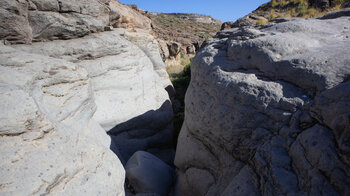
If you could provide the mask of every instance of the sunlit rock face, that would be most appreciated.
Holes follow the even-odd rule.
[[[164,161],[171,162],[174,154],[172,147],[172,108],[166,87],[172,87],[165,71],[165,66],[161,59],[157,42],[150,34],[150,20],[128,7],[116,1],[85,0],[81,1],[43,1],[39,0],[21,1],[6,1],[0,3],[1,22],[0,27],[0,107],[3,111],[0,118],[0,195],[79,195],[83,194],[94,195],[124,195],[124,187],[125,171],[123,166],[132,154],[139,150],[148,151]]]
[[[110,149],[111,140],[101,126],[92,119],[96,106],[91,88],[91,81],[86,70],[68,61],[23,52],[1,45],[0,50],[1,68],[0,95],[2,111],[0,125],[0,146],[1,156],[0,171],[1,175],[0,179],[1,187],[0,191],[2,195],[37,195],[48,194],[77,195],[83,192],[91,194],[112,194],[123,195],[125,173],[122,165],[117,156]]]
[[[191,68],[192,79],[186,95],[185,104],[185,119],[178,141],[175,159],[178,175],[176,195],[346,195],[350,194],[350,143],[350,80],[350,17],[335,17],[331,19],[295,19],[277,24],[263,26],[236,28],[219,32],[214,39],[207,40],[207,44],[195,57]]]

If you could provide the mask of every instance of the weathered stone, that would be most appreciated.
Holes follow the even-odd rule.
[[[29,1],[35,5],[35,10],[44,11],[56,11],[56,12],[60,11],[59,1],[55,0],[31,0]]]
[[[124,170],[119,160],[109,149],[110,139],[99,125],[94,124],[92,117],[96,107],[94,103],[88,73],[82,68],[67,61],[24,52],[0,45],[0,67],[1,71],[0,88],[1,109],[7,112],[1,114],[0,131],[1,138],[0,147],[1,154],[0,173],[1,195],[40,195],[44,194],[65,195],[78,195],[84,192],[95,195],[101,194],[106,195],[123,195]]]
[[[196,49],[194,45],[190,45],[186,47],[186,53],[189,54],[195,54],[196,53]]]
[[[134,32],[126,32],[125,35],[129,40],[140,48],[150,59],[153,65],[154,70],[157,72],[162,81],[164,88],[167,88],[168,86],[172,86],[172,84],[170,80],[166,71],[165,65],[160,54],[160,50],[158,41],[151,35],[147,32],[139,30],[140,31]]]
[[[170,57],[169,50],[166,42],[163,40],[158,39],[159,46],[161,55],[162,56],[162,60],[164,61]]]
[[[243,27],[219,32],[214,39],[208,39],[194,59],[191,68],[191,82],[186,93],[185,104],[185,120],[179,136],[175,160],[178,176],[175,194],[180,195],[344,195],[349,194],[350,181],[349,174],[349,131],[350,94],[349,90],[350,58],[350,34],[349,17],[341,17],[329,20],[309,19],[295,19],[263,27]]]
[[[222,31],[223,30],[232,28],[232,27],[234,23],[235,22],[224,22],[221,26],[220,30]]]
[[[167,44],[169,52],[169,54],[171,57],[175,57],[179,54],[181,49],[181,45],[179,43],[175,42],[171,42]]]
[[[344,16],[350,16],[350,8],[348,8],[335,12],[333,12],[329,13],[319,19],[332,19]]]
[[[173,180],[174,172],[172,168],[153,155],[149,153],[142,151],[136,151],[133,155],[128,161],[125,167],[126,171],[126,175],[129,182],[131,186],[132,186],[136,193],[155,193],[161,195],[168,195]]]
[[[94,195],[124,195],[124,180],[125,172],[121,164],[126,162],[133,153],[139,150],[147,150],[170,164],[173,160],[172,106],[165,88],[171,85],[160,55],[157,41],[149,34],[150,26],[149,20],[139,19],[139,14],[116,1],[102,0],[69,0],[50,1],[39,0],[25,1],[18,0],[0,2],[0,15],[5,17],[1,27],[0,39],[9,44],[37,42],[30,45],[13,45],[7,47],[0,43],[0,108],[5,111],[0,116],[0,150],[1,154],[0,173],[0,195],[79,195],[83,194]],[[133,25],[137,31],[126,35],[125,30],[109,28],[121,18],[131,16],[135,18]],[[114,2],[121,7],[113,7]],[[142,32],[137,28],[144,28]]]
[[[83,38],[66,41],[60,40],[51,42],[39,43],[26,46],[14,46],[16,49],[48,56],[65,59],[71,62],[75,62],[80,66],[86,69],[92,79],[92,88],[97,108],[94,118],[103,128],[111,134],[118,149],[123,163],[128,160],[131,155],[138,150],[166,149],[172,147],[172,109],[168,95],[165,89],[165,81],[170,79],[163,77],[162,81],[158,74],[165,69],[159,56],[157,45],[153,38],[145,34],[138,33],[145,39],[135,40],[140,46],[154,46],[153,50],[148,51],[148,57],[139,47],[122,37],[125,32],[119,28],[113,31],[96,34],[92,34]],[[158,72],[154,71],[157,67]]]
[[[150,19],[133,9],[128,6],[126,6],[121,3],[117,1],[111,1],[109,2],[110,14],[110,19],[114,19],[110,22],[113,27],[131,29],[131,30],[138,29],[142,29],[146,30],[151,31],[151,23]]]
[[[10,1],[1,1],[0,4],[0,39],[6,40],[7,42],[15,44],[31,43],[32,37],[32,30],[29,25],[28,20],[28,2],[24,0],[14,1]]]

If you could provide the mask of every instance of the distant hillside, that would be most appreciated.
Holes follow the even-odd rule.
[[[146,15],[152,20],[153,28],[155,33],[158,38],[167,41],[174,41],[179,43],[183,45],[189,45],[195,43],[200,43],[217,32],[220,28],[222,22],[211,17],[202,15],[196,14],[162,13],[147,13]]]
[[[323,16],[327,13],[339,10],[350,6],[350,0],[271,0],[271,1],[262,5],[255,10],[251,13],[239,19],[235,22],[226,22],[222,25],[221,30],[228,28],[238,27],[240,26],[257,25],[266,24],[272,22],[277,18],[290,18],[299,17],[306,18]]]
[[[275,18],[279,18],[286,17],[284,18],[298,17],[302,17],[306,18],[311,17],[316,17],[324,15],[326,13],[339,10],[344,7],[345,7],[349,4],[349,0],[271,0],[271,1],[261,6],[252,13],[262,16],[270,20]]]

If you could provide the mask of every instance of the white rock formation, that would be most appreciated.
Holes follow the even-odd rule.
[[[62,40],[41,43],[37,43],[30,45],[18,45],[13,47],[20,50],[68,60],[86,69],[92,81],[92,89],[97,107],[97,111],[94,115],[94,119],[107,131],[111,130],[114,126],[119,125],[118,128],[111,131],[122,156],[123,162],[127,160],[132,154],[138,150],[143,150],[157,148],[170,148],[172,139],[172,110],[168,95],[164,88],[162,81],[154,68],[157,59],[151,59],[138,47],[134,45],[123,37],[125,31],[119,28],[113,31],[96,34],[92,34],[83,38],[66,41]],[[145,119],[138,120],[145,114],[149,116]],[[130,120],[137,117],[137,119],[126,124]],[[163,137],[163,140],[159,141],[159,137]],[[163,72],[165,67],[162,69],[158,67]],[[147,43],[147,39],[143,42]]]
[[[63,60],[23,52],[1,45],[0,50],[0,96],[2,112],[0,119],[0,149],[1,153],[0,172],[1,195],[40,195],[44,194],[63,195],[78,195],[84,193],[92,195],[124,195],[123,185],[125,172],[118,158],[109,149],[110,139],[101,127],[91,119],[96,109],[91,89],[90,80],[85,69]]]
[[[132,9],[118,2],[106,0],[60,1],[45,1],[41,0],[15,1],[6,0],[0,3],[1,22],[0,27],[0,107],[3,112],[0,118],[0,195],[124,195],[124,184],[125,172],[121,162],[125,163],[133,153],[139,150],[145,150],[153,153],[165,161],[171,162],[174,153],[172,148],[172,108],[166,88],[171,83],[165,74],[165,67],[160,58],[158,44],[149,33],[150,21]],[[127,28],[134,31],[138,28],[143,28],[143,32],[136,31],[143,36],[138,40],[127,38],[123,29],[114,29],[110,26]],[[10,45],[21,43],[32,43],[31,45]]]

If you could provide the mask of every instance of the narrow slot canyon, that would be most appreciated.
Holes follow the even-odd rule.
[[[178,13],[159,13],[143,10],[136,5],[127,5],[115,0],[3,0],[0,4],[0,107],[3,111],[0,115],[0,195],[79,195],[176,196],[289,195],[350,195],[350,2],[330,0],[324,1],[269,1],[234,22],[224,22],[207,15]]]

